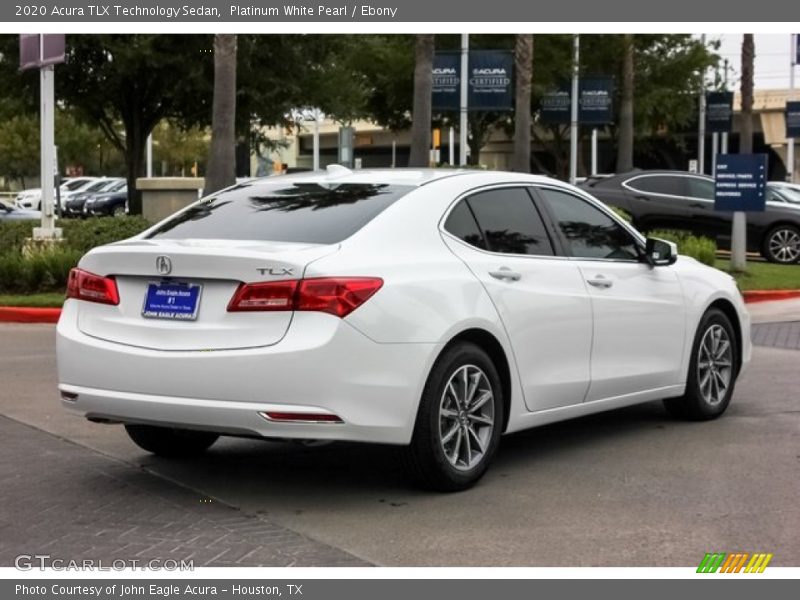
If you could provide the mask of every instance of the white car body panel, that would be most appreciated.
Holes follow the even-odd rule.
[[[150,240],[147,232],[130,240],[90,251],[78,266],[99,275],[117,275],[122,301],[118,307],[68,299],[58,325],[59,389],[77,397],[63,400],[64,407],[91,418],[212,430],[230,434],[288,438],[332,439],[405,444],[410,441],[423,386],[438,356],[454,336],[477,329],[493,337],[502,350],[509,367],[507,432],[613,408],[680,395],[684,390],[694,333],[704,312],[714,301],[725,301],[739,321],[743,364],[750,359],[749,318],[731,277],[685,257],[666,267],[567,258],[503,255],[475,249],[442,230],[443,217],[458,198],[481,187],[509,184],[556,186],[587,199],[586,193],[547,178],[505,173],[469,171],[397,171],[297,175],[273,179],[270,184],[298,181],[368,182],[419,185],[338,245],[218,240]],[[343,319],[323,312],[225,313],[225,307],[238,283],[327,276],[380,277],[384,283],[376,294]],[[197,322],[145,320],[140,315],[146,281],[156,278],[154,262],[157,255],[171,256],[177,277],[205,284]],[[273,423],[257,414],[266,410],[334,413],[345,423]],[[486,274],[504,264],[521,272],[521,280],[507,284]],[[610,289],[595,289],[584,281],[601,274],[614,282]],[[257,272],[259,268],[293,269],[291,276],[274,276]]]

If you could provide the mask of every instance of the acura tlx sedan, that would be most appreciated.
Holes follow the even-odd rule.
[[[748,314],[732,277],[680,255],[672,243],[645,238],[584,191],[547,178],[511,173],[449,170],[349,170],[335,165],[324,172],[251,180],[201,200],[131,239],[91,250],[70,274],[67,298],[57,330],[59,387],[64,406],[95,422],[123,423],[132,440],[145,450],[167,457],[200,454],[223,435],[306,440],[341,440],[402,445],[405,467],[425,487],[441,490],[464,490],[484,474],[504,433],[662,398],[671,414],[697,421],[719,417],[730,402],[737,376],[751,356]]]

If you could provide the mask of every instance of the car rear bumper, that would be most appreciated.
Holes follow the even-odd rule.
[[[406,445],[410,441],[422,387],[439,348],[436,344],[380,344],[372,341],[344,321],[323,313],[296,313],[288,333],[278,344],[259,348],[217,351],[165,351],[146,349],[97,339],[81,332],[77,326],[78,300],[66,301],[57,329],[58,378],[64,407],[88,418],[216,431],[225,434],[301,439],[345,440]],[[268,412],[330,413],[339,417],[342,423],[274,422],[261,415]]]

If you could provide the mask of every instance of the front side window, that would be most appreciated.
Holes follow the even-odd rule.
[[[553,255],[554,251],[543,222],[528,191],[523,188],[503,188],[476,193],[467,199],[488,249],[500,253],[539,255]]]
[[[689,196],[706,200],[713,201],[715,197],[715,185],[713,181],[696,177],[689,177],[688,180]]]
[[[583,199],[569,193],[558,190],[543,188],[540,192],[548,204],[572,256],[582,258],[626,260],[638,261],[639,253],[633,236],[618,223],[602,211]]]

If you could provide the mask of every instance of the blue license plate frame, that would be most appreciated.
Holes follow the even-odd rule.
[[[168,281],[148,282],[143,303],[142,314],[143,318],[181,321],[193,321],[197,319],[202,291],[202,284],[174,281]]]

